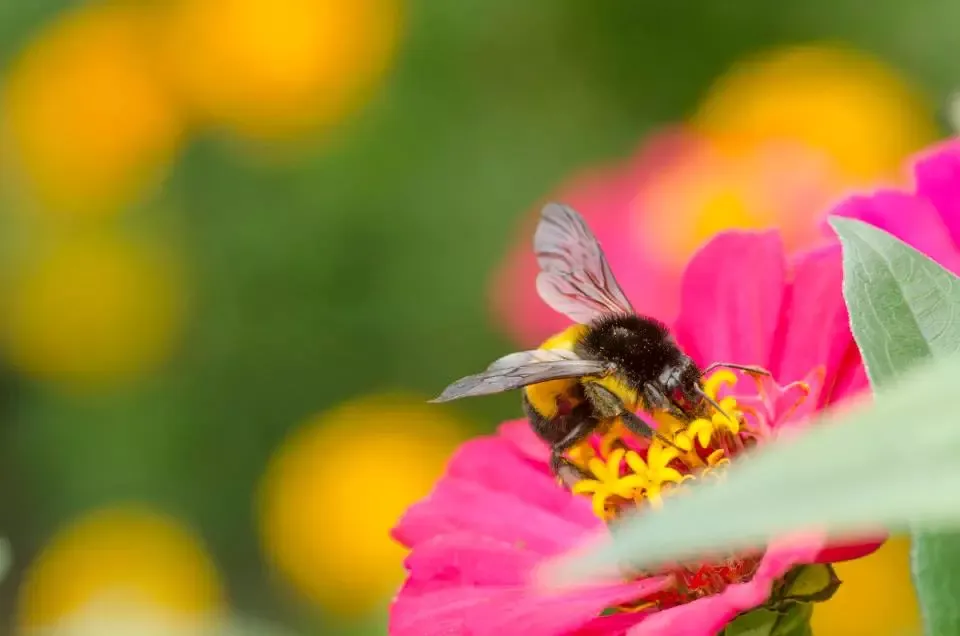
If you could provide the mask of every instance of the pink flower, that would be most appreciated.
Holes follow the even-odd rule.
[[[953,139],[934,146],[913,159],[914,190],[884,189],[868,195],[850,197],[839,205],[831,214],[859,219],[884,230],[906,242],[953,272],[960,272],[960,140]]]
[[[797,565],[859,558],[878,548],[882,538],[859,545],[829,546],[822,539],[801,543],[773,543],[761,554],[732,554],[717,562],[673,566],[657,572],[626,574],[623,582],[552,595],[532,584],[533,571],[545,560],[579,545],[628,508],[637,506],[649,511],[661,505],[662,497],[691,479],[706,479],[745,448],[803,424],[809,414],[866,388],[866,377],[848,327],[841,291],[840,249],[836,242],[788,260],[778,233],[721,233],[696,254],[683,275],[680,310],[674,331],[681,346],[702,366],[717,361],[763,366],[777,379],[757,380],[722,370],[709,375],[704,387],[734,419],[717,414],[684,427],[667,417],[658,418],[658,426],[680,449],[636,438],[618,427],[570,454],[593,477],[573,484],[573,494],[557,486],[548,469],[548,450],[523,421],[504,423],[496,436],[471,440],[460,449],[430,496],[409,509],[392,534],[412,551],[405,564],[410,575],[392,606],[390,632],[394,636],[448,634],[606,634],[711,636],[739,614],[783,593],[782,579]]]
[[[567,203],[583,215],[603,246],[612,269],[637,311],[671,323],[676,317],[680,302],[680,279],[684,267],[699,246],[718,231],[729,229],[778,229],[789,251],[811,247],[823,240],[815,222],[844,185],[836,167],[827,155],[814,148],[786,141],[769,141],[733,148],[678,126],[653,135],[628,160],[597,166],[575,176],[549,198]],[[526,221],[508,255],[491,282],[490,292],[494,314],[518,343],[533,346],[566,326],[565,319],[541,302],[533,291],[537,268],[530,246],[534,215]]]

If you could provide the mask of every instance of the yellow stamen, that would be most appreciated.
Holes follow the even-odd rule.
[[[720,389],[724,386],[732,387],[736,385],[738,379],[736,374],[732,371],[728,369],[721,369],[711,374],[704,382],[704,392],[711,396],[713,399],[717,399],[717,395]]]
[[[713,421],[700,418],[691,423],[687,429],[678,435],[678,438],[682,437],[687,439],[689,447],[692,448],[694,439],[698,441],[702,447],[707,447],[712,437],[715,427]]]
[[[600,454],[603,456],[609,456],[613,450],[614,444],[630,435],[620,418],[616,418],[608,430],[601,435],[600,445]]]
[[[660,433],[665,439],[641,440],[625,426],[620,417],[606,421],[597,430],[596,446],[585,441],[567,454],[590,477],[571,486],[574,493],[589,496],[594,513],[606,522],[618,516],[624,505],[631,501],[639,507],[659,508],[670,491],[683,488],[686,482],[700,477],[723,478],[722,470],[744,446],[743,437],[757,434],[746,423],[742,414],[750,409],[732,396],[717,397],[723,387],[737,384],[738,376],[730,370],[720,369],[703,380],[703,391],[720,406],[720,411],[714,410],[688,424],[663,412],[652,413]],[[632,443],[625,444],[626,439],[646,445],[646,450],[630,450]]]
[[[678,419],[663,410],[652,413],[653,419],[658,423],[658,431],[669,439],[687,427],[687,423]]]
[[[598,456],[588,440],[584,440],[567,451],[567,457],[574,465],[582,471],[587,471],[589,462]]]
[[[639,505],[645,498],[653,506],[659,506],[661,498],[661,493],[665,484],[678,484],[693,476],[683,474],[668,465],[680,455],[676,449],[664,446],[660,441],[654,441],[649,447],[646,461],[635,452],[631,451],[626,454],[626,460],[629,467],[642,484],[642,490],[634,493],[634,499]]]
[[[632,499],[635,491],[642,486],[642,482],[634,476],[621,477],[621,464],[627,451],[620,447],[609,454],[606,463],[598,458],[592,458],[588,463],[588,468],[595,478],[582,480],[573,485],[572,490],[575,494],[591,494],[593,511],[600,518],[607,518],[607,501],[615,496],[624,499]]]
[[[728,462],[729,460],[724,457],[725,453],[724,449],[717,449],[710,454],[707,458],[707,464],[712,467],[717,465],[722,462]]]

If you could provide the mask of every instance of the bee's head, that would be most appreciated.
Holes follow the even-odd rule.
[[[705,399],[701,386],[702,376],[700,369],[691,359],[686,358],[679,368],[676,376],[676,383],[670,396],[673,402],[685,413],[695,418],[705,416],[709,412],[710,404]]]

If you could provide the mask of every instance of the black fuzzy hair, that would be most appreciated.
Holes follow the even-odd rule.
[[[613,362],[636,389],[640,389],[648,382],[655,383],[665,368],[684,364],[688,359],[675,342],[667,326],[652,318],[634,315],[612,315],[603,317],[591,323],[591,327],[578,344],[578,352],[582,357]]]

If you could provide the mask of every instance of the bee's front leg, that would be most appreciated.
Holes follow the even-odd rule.
[[[663,411],[682,422],[688,422],[692,418],[681,409],[669,398],[665,394],[660,388],[653,384],[648,383],[643,386],[643,397],[648,407],[652,410],[658,410]]]
[[[627,409],[620,398],[604,386],[594,383],[586,383],[583,388],[588,399],[592,404],[597,415],[602,418],[620,418],[628,430],[647,439],[657,438],[667,445],[676,448],[673,443],[654,429],[634,413]]]

